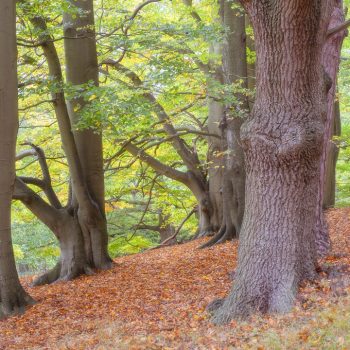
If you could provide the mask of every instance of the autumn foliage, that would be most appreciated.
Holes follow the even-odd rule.
[[[236,261],[237,243],[228,243],[203,250],[196,249],[201,242],[197,241],[115,259],[115,268],[92,276],[81,277],[74,281],[33,288],[29,287],[30,279],[22,281],[28,291],[39,302],[23,315],[0,322],[0,350],[23,349],[226,349],[232,348],[253,349],[270,349],[273,341],[282,342],[293,334],[293,343],[296,348],[312,340],[310,348],[323,349],[323,337],[313,330],[318,327],[329,328],[336,320],[337,309],[341,308],[340,315],[350,314],[350,303],[347,295],[350,291],[350,209],[334,209],[327,213],[333,244],[332,253],[321,262],[320,280],[302,287],[299,299],[291,314],[283,316],[256,316],[247,322],[233,322],[227,327],[215,327],[209,323],[206,307],[213,298],[224,297],[229,290],[234,274]],[[348,349],[350,340],[339,334],[334,341],[341,348]]]

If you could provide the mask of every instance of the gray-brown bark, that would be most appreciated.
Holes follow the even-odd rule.
[[[208,113],[207,128],[209,133],[218,136],[216,137],[209,136],[207,139],[208,145],[208,187],[210,204],[212,208],[212,211],[210,219],[210,224],[212,232],[218,232],[221,226],[223,219],[223,205],[222,190],[224,171],[224,157],[225,145],[222,139],[222,134],[220,125],[224,117],[225,107],[223,102],[214,98],[209,98],[208,105]],[[210,68],[207,72],[203,72],[207,75],[207,84],[209,95],[215,96],[216,92],[217,86],[223,84],[223,74],[222,63],[218,64],[215,60],[222,55],[222,50],[223,46],[221,42],[211,42],[209,49],[209,53],[211,57],[209,64]],[[217,21],[220,22],[220,13],[222,9],[220,5]]]
[[[208,178],[209,196],[212,207],[212,214],[210,220],[211,228],[213,232],[217,232],[221,225],[223,218],[222,181],[223,183],[224,161],[224,154],[223,143],[221,139],[217,137],[208,137]],[[209,103],[209,110],[207,127],[210,134],[215,134],[221,137],[220,124],[224,115],[224,105],[218,101],[212,100]]]
[[[26,192],[27,198],[23,198],[23,193],[17,196],[31,210],[52,230],[60,242],[61,252],[60,260],[55,269],[42,276],[35,282],[36,284],[52,282],[56,279],[71,279],[84,272],[88,272],[93,268],[102,269],[109,268],[112,262],[107,251],[108,238],[104,207],[104,193],[102,159],[102,142],[101,135],[95,134],[90,130],[73,133],[72,126],[77,120],[72,107],[69,112],[66,102],[64,93],[62,89],[53,93],[54,106],[63,146],[68,162],[71,177],[72,193],[67,207],[55,212],[36,197],[22,185],[22,192]],[[98,83],[95,38],[93,28],[93,14],[92,1],[77,1],[73,4],[84,10],[73,19],[65,16],[65,30],[70,32],[66,43],[67,59],[67,78],[74,84],[88,83],[91,79]],[[40,17],[35,17],[30,20],[37,30],[41,31],[40,38],[41,46],[47,61],[51,78],[62,85],[63,79],[60,62],[52,38],[47,34],[45,20]],[[74,48],[69,42],[74,40]],[[78,102],[73,100],[72,104]]]
[[[244,158],[243,151],[240,144],[240,139],[239,132],[245,116],[248,110],[247,98],[243,94],[236,93],[235,95],[237,102],[231,105],[222,108],[223,112],[221,116],[220,125],[222,140],[221,148],[226,153],[223,163],[224,167],[222,177],[221,188],[223,205],[221,227],[215,236],[201,247],[207,247],[217,243],[224,242],[238,237],[241,227],[244,211],[245,181]],[[221,0],[221,12],[222,22],[227,30],[227,35],[222,46],[223,76],[223,82],[229,85],[242,80],[242,88],[247,88],[247,71],[246,48],[245,21],[245,17],[236,10],[232,9],[232,2]]]
[[[334,207],[335,203],[336,185],[336,166],[339,153],[339,148],[337,144],[332,140],[334,136],[341,136],[341,121],[340,114],[339,101],[336,100],[334,110],[334,117],[331,135],[331,139],[329,142],[329,146],[327,154],[327,158],[325,172],[324,192],[323,199],[323,209]]]
[[[73,196],[72,207],[78,212],[78,218],[84,237],[88,260],[97,268],[109,268],[111,263],[107,250],[108,238],[104,206],[104,183],[103,160],[102,137],[101,130],[86,129],[74,132],[74,138],[82,168],[82,175],[90,196],[89,203],[83,204],[79,198],[73,182]],[[63,22],[64,26],[65,42],[66,68],[67,81],[75,85],[87,84],[92,81],[97,86],[99,82],[98,77],[98,69],[94,22],[93,1],[78,0],[70,2],[82,12],[79,16],[72,16],[65,14]],[[79,120],[79,113],[73,111],[78,104],[82,108],[87,104],[81,97],[67,102],[69,115],[73,129]]]
[[[317,209],[317,220],[315,228],[316,233],[317,249],[319,256],[325,255],[329,252],[331,243],[326,222],[323,213],[324,186],[325,186],[327,171],[327,156],[332,149],[332,143],[331,139],[335,113],[334,109],[335,103],[334,104],[337,87],[337,74],[339,69],[341,48],[344,39],[346,35],[346,30],[344,29],[331,35],[328,35],[323,48],[322,62],[329,86],[329,89],[327,97],[327,120],[326,118],[324,137],[322,147],[323,151],[322,152],[320,168]],[[328,32],[331,32],[333,28],[339,27],[344,21],[343,1],[339,0],[330,0],[333,7],[331,18],[329,25]]]
[[[67,210],[67,208],[55,208],[46,202],[35,192],[30,188],[18,177],[15,183],[15,190],[13,195],[13,199],[18,199],[42,222],[51,230],[59,241],[61,254],[58,262],[54,269],[37,278],[34,282],[34,285],[38,285],[51,283],[57,280],[70,280],[84,273],[90,273],[91,269],[94,266],[88,262],[84,244],[84,240],[78,219],[74,212]]]
[[[16,26],[15,2],[11,0],[3,0],[0,4],[0,126],[0,229],[0,318],[14,314],[23,312],[25,307],[33,303],[33,301],[20,284],[16,268],[11,236],[11,203],[15,180],[15,155],[18,126],[17,72]]]
[[[316,252],[314,226],[315,228],[318,182],[321,151],[326,113],[326,95],[327,91],[322,66],[322,50],[325,39],[331,7],[327,1],[312,0],[272,1],[248,0],[242,2],[251,20],[254,29],[257,58],[257,94],[252,113],[241,128],[241,136],[246,162],[246,204],[240,239],[236,277],[233,288],[229,295],[214,312],[213,319],[214,323],[225,323],[235,317],[245,317],[254,312],[287,312],[292,307],[299,283],[303,280],[315,277]]]

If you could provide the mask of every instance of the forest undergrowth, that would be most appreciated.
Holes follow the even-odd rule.
[[[328,210],[327,217],[333,244],[332,253],[320,262],[321,269],[319,281],[303,285],[295,306],[291,313],[281,316],[256,316],[245,322],[232,321],[227,327],[217,327],[210,324],[206,307],[213,299],[223,297],[227,294],[234,279],[234,270],[236,265],[237,243],[228,243],[202,250],[196,249],[202,242],[197,240],[192,242],[117,258],[113,269],[65,283],[61,282],[48,286],[30,287],[31,277],[21,280],[25,287],[38,303],[32,307],[23,315],[0,321],[0,350],[23,349],[85,349],[260,349],[350,349],[350,208]]]

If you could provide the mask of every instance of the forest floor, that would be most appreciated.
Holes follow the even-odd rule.
[[[296,305],[292,312],[283,316],[257,316],[246,322],[233,322],[225,327],[216,327],[210,324],[205,308],[211,300],[226,296],[232,283],[231,277],[236,265],[237,243],[228,243],[204,250],[198,250],[199,241],[145,252],[116,259],[114,268],[92,276],[84,276],[74,281],[33,288],[29,287],[30,279],[23,280],[26,289],[39,302],[23,314],[0,322],[0,350],[21,349],[85,349],[185,349],[346,349],[350,349],[350,208],[328,210],[327,216],[333,243],[333,252],[320,263],[328,273],[322,272],[318,282],[303,286]]]

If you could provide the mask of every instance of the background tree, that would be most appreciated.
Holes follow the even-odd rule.
[[[219,230],[215,236],[203,245],[203,248],[219,242],[224,242],[238,237],[240,231],[244,213],[245,181],[244,156],[240,140],[240,128],[249,109],[247,93],[248,83],[246,44],[246,38],[245,17],[243,11],[239,6],[238,2],[225,1],[221,1],[220,6],[221,21],[226,31],[226,35],[222,47],[222,74],[225,86],[233,86],[233,84],[239,84],[242,89],[235,92],[228,90],[228,94],[234,93],[234,99],[227,99],[226,105],[222,107],[224,112],[220,121],[220,127],[222,134],[222,149],[226,153],[223,164],[223,174],[221,186],[223,206],[222,222]]]
[[[333,0],[333,10],[330,21],[326,40],[323,49],[322,63],[329,82],[329,89],[327,97],[327,118],[324,133],[323,150],[321,158],[317,210],[316,235],[318,254],[322,256],[327,254],[330,248],[330,240],[328,231],[323,214],[324,201],[330,197],[335,188],[334,179],[335,165],[337,153],[332,144],[332,138],[338,121],[338,117],[339,109],[335,100],[337,88],[337,77],[339,69],[342,44],[347,32],[343,27],[345,18],[343,7],[343,1]]]
[[[104,200],[102,160],[102,147],[101,136],[95,135],[90,131],[73,134],[70,116],[74,122],[74,106],[69,114],[63,88],[63,79],[60,60],[53,39],[48,32],[46,21],[41,15],[32,15],[33,8],[29,9],[24,2],[23,11],[27,12],[30,22],[38,34],[38,44],[33,44],[41,47],[47,62],[50,77],[55,85],[55,91],[51,91],[52,99],[62,141],[70,172],[71,182],[71,192],[67,205],[63,208],[51,185],[51,179],[43,150],[33,145],[34,153],[41,160],[40,164],[43,175],[43,180],[24,177],[19,178],[17,182],[18,190],[13,198],[19,199],[46,225],[53,231],[60,243],[61,254],[59,262],[53,269],[36,280],[35,284],[50,283],[58,279],[71,279],[83,273],[88,273],[91,268],[105,269],[111,266],[111,260],[108,255],[107,248],[108,241],[106,220],[104,213]],[[86,51],[84,57],[86,61],[79,60],[81,70],[77,69],[77,57],[73,52],[67,55],[68,78],[74,84],[84,82],[88,83],[91,76],[97,83],[97,62],[95,46],[93,12],[92,1],[75,4],[79,7],[73,7],[74,16],[65,18],[66,34],[70,35],[67,40],[75,40],[75,44],[82,50]],[[28,187],[28,183],[42,188],[50,203],[46,202]],[[88,138],[89,146],[83,146]],[[76,137],[80,141],[78,149]],[[67,42],[68,51],[71,47]]]
[[[11,204],[15,181],[15,159],[16,141],[18,126],[17,72],[16,27],[16,13],[15,2],[11,0],[6,0],[1,2],[0,7],[0,126],[0,163],[1,167],[0,184],[0,318],[13,314],[23,312],[25,307],[33,303],[33,301],[20,284],[16,268],[11,236]]]

